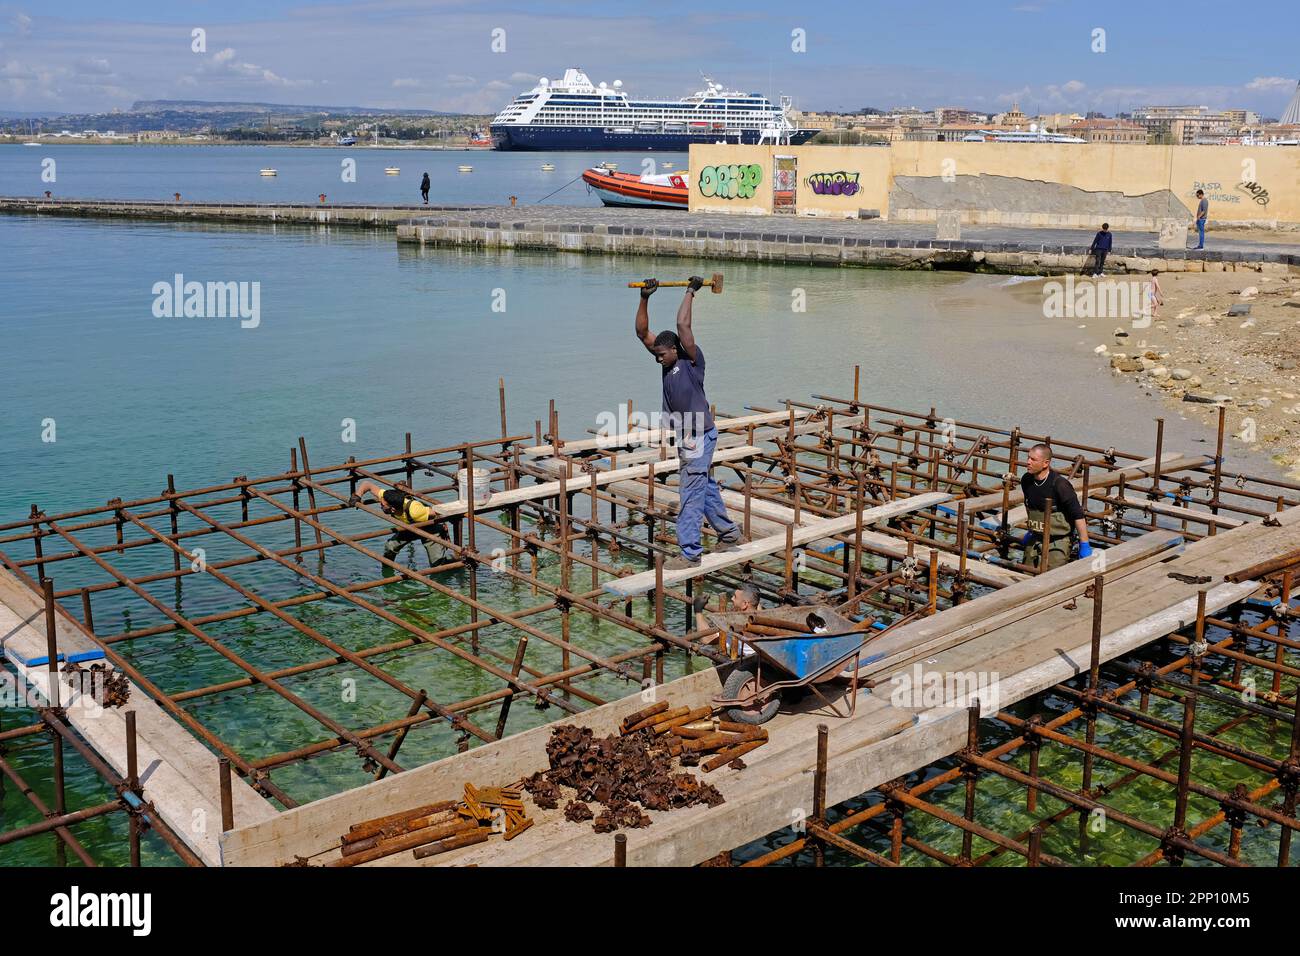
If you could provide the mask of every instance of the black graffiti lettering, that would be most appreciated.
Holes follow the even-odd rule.
[[[1237,188],[1250,193],[1256,203],[1262,206],[1267,206],[1270,200],[1269,191],[1255,182],[1243,182],[1238,184]]]

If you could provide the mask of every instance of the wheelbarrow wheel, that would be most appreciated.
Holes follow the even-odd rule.
[[[731,672],[725,682],[722,693],[724,698],[736,698],[745,693],[757,690],[757,678],[758,664],[757,659],[742,659]],[[748,707],[731,707],[726,710],[725,715],[728,720],[740,723],[753,724],[763,724],[776,715],[781,703],[780,696],[776,695],[761,704],[754,704]]]

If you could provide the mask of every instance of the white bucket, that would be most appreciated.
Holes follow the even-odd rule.
[[[490,479],[490,473],[487,469],[474,468],[473,473],[473,485],[474,503],[479,504],[486,503],[491,496]],[[458,495],[460,502],[466,502],[469,498],[469,493],[466,469],[461,468],[457,473]]]

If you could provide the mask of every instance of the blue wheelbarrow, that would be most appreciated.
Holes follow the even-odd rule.
[[[758,725],[771,719],[780,709],[783,693],[803,688],[813,691],[836,716],[845,717],[855,714],[859,668],[885,655],[863,656],[865,646],[878,636],[879,632],[864,633],[864,627],[828,608],[795,607],[758,612],[713,613],[707,617],[729,637],[729,646],[739,647],[739,659],[725,681],[721,694],[710,702],[716,707],[724,708],[727,720]],[[835,682],[848,684],[849,701],[847,714],[841,712],[822,688]],[[804,629],[804,633],[775,636],[754,633],[750,628],[759,621],[769,629],[779,621],[782,629]]]

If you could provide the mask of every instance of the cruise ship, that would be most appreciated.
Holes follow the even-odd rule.
[[[519,95],[495,117],[490,127],[493,147],[500,150],[684,150],[692,143],[764,143],[798,145],[813,137],[817,130],[795,128],[787,118],[791,103],[789,96],[781,96],[779,106],[760,93],[744,93],[727,89],[705,77],[706,88],[676,100],[631,100],[623,90],[621,80],[594,85],[583,71],[570,67],[557,82],[542,77],[534,88]]]

